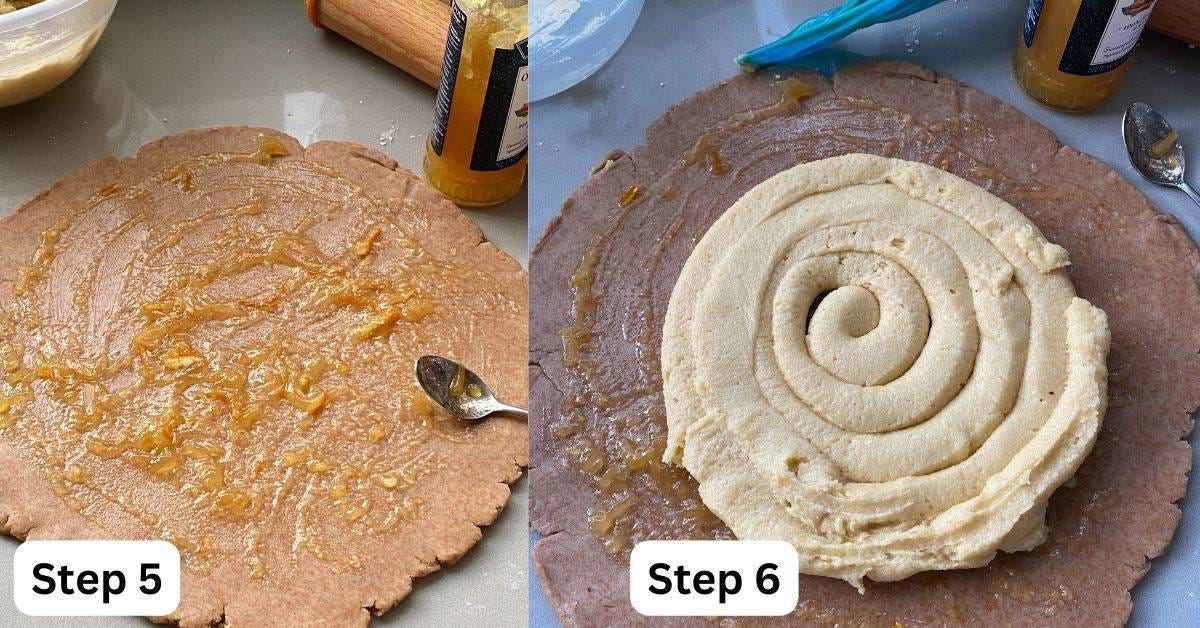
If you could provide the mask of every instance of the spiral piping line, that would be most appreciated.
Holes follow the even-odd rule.
[[[959,178],[927,165],[857,153],[797,166],[756,186],[716,221],[689,258],[672,294],[664,330],[662,362],[669,434],[665,460],[684,465],[699,482],[703,502],[741,538],[786,539],[798,547],[804,572],[839,577],[861,586],[862,577],[894,581],[925,570],[982,566],[999,550],[1028,550],[1045,540],[1044,512],[1050,493],[1072,475],[1095,441],[1106,402],[1108,331],[1104,313],[1077,296],[1065,270],[1069,257],[1012,206]]]

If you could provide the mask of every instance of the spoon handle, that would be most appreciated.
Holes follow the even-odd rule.
[[[528,419],[528,414],[527,410],[517,407],[499,403],[497,408],[493,411],[498,412],[503,412],[509,414],[515,415],[522,418]]]
[[[1194,190],[1185,182],[1181,182],[1176,186],[1183,191],[1200,207],[1200,195]]]

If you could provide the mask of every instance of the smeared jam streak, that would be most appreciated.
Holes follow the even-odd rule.
[[[380,205],[334,171],[309,162],[277,160],[289,153],[279,141],[265,137],[255,153],[197,156],[127,189],[112,183],[47,229],[0,310],[0,435],[42,467],[56,495],[100,526],[135,519],[152,535],[176,543],[189,570],[203,574],[228,558],[240,560],[251,578],[268,578],[282,556],[312,556],[339,572],[361,567],[362,537],[385,534],[419,514],[422,502],[410,495],[412,487],[446,464],[444,444],[469,440],[471,428],[435,411],[418,389],[394,391],[415,357],[445,343],[447,322],[439,322],[438,295],[488,294],[482,273],[435,258],[402,231],[393,208]],[[349,214],[368,223],[337,251],[313,235]],[[184,208],[164,221],[148,220],[156,192]],[[295,202],[325,208],[296,217],[279,210]],[[493,295],[475,307],[505,307]],[[73,292],[69,307],[61,303],[63,291]]]

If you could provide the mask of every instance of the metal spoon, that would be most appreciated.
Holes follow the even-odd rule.
[[[430,398],[454,417],[462,420],[473,421],[482,419],[494,413],[502,412],[528,418],[527,410],[501,403],[477,375],[456,362],[439,356],[427,355],[418,359],[415,366],[417,380]]]
[[[1149,180],[1160,185],[1177,187],[1186,193],[1200,207],[1200,196],[1184,181],[1185,159],[1181,145],[1177,139],[1158,157],[1153,154],[1151,149],[1168,138],[1173,130],[1166,120],[1150,106],[1140,102],[1134,102],[1127,108],[1122,121],[1124,140],[1131,161],[1136,170]]]

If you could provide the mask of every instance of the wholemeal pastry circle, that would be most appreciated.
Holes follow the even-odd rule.
[[[0,220],[0,470],[0,532],[24,539],[164,539],[176,545],[181,555],[180,605],[162,620],[190,627],[363,626],[411,592],[416,578],[459,560],[498,516],[526,459],[525,422],[504,417],[466,424],[434,408],[413,376],[412,365],[422,355],[438,353],[469,365],[503,397],[523,402],[527,292],[524,272],[447,199],[382,153],[351,143],[324,141],[307,146],[272,128],[224,127],[192,131],[159,139],[127,158],[104,157],[63,178]]]
[[[1073,474],[1093,446],[1105,408],[1109,336],[1104,313],[1074,294],[1066,250],[1045,240],[1036,227],[1013,207],[970,183],[926,164],[853,153],[796,166],[756,186],[716,221],[691,254],[671,295],[663,336],[662,361],[668,430],[665,460],[683,465],[698,481],[703,502],[742,539],[786,539],[800,550],[802,572],[845,579],[861,588],[863,578],[896,581],[922,571],[982,566],[999,551],[1029,550],[1046,540],[1045,511],[1050,494]]]

